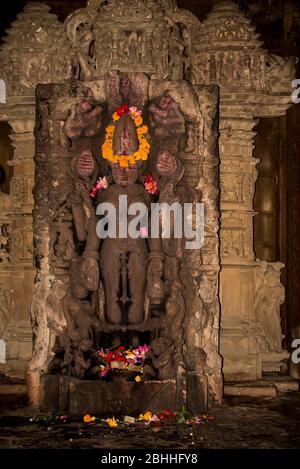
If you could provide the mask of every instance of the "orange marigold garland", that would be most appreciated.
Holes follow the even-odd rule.
[[[113,121],[117,122],[124,114],[128,114],[133,120],[135,124],[139,143],[139,150],[131,155],[114,155],[113,148],[113,140],[115,129],[115,125],[113,124],[109,125],[106,129],[105,143],[102,146],[102,155],[104,159],[108,160],[114,164],[118,164],[122,167],[127,167],[131,165],[135,165],[139,160],[143,161],[147,161],[150,151],[150,144],[147,139],[148,127],[143,124],[142,112],[135,107],[130,107],[126,104],[119,108],[112,116]]]

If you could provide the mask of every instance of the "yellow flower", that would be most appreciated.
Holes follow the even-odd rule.
[[[146,152],[142,152],[141,150],[140,155],[142,160],[145,161],[147,160],[148,156]]]
[[[97,419],[94,417],[92,417],[88,414],[84,416],[83,419],[85,423],[90,423],[95,421]]]
[[[136,383],[137,382],[141,382],[142,380],[141,376],[137,375],[135,378]]]
[[[131,155],[128,157],[128,161],[130,165],[135,165],[136,163],[135,159],[133,155]]]
[[[115,130],[115,125],[111,125],[107,126],[106,130],[106,134],[105,141],[102,146],[102,154],[103,158],[110,161],[115,164],[119,164],[121,167],[126,168],[130,165],[135,165],[137,160],[147,160],[150,150],[150,144],[146,138],[145,134],[146,135],[148,131],[148,127],[144,125],[140,127],[143,123],[143,120],[139,113],[132,113],[131,115],[134,119],[135,124],[139,143],[139,150],[133,154],[126,156],[120,156],[114,155],[113,148],[113,138]],[[119,120],[120,118],[117,113],[114,113],[112,117],[115,122]]]
[[[117,427],[118,425],[118,424],[114,417],[110,419],[107,419],[107,424],[108,422],[109,427]]]
[[[145,124],[144,126],[138,128],[137,131],[138,136],[142,136],[143,134],[147,134],[148,132],[148,128]]]
[[[106,129],[106,133],[111,134],[113,134],[115,130],[115,127],[112,125],[108,126]]]
[[[121,157],[123,156],[119,157],[119,165],[124,168],[127,168],[128,166],[128,157]]]
[[[138,116],[134,121],[136,126],[138,127],[142,125],[143,124],[143,120],[141,116]]]
[[[148,411],[144,414],[140,414],[139,418],[138,419],[139,421],[143,420],[144,421],[150,421],[153,415],[151,411]]]

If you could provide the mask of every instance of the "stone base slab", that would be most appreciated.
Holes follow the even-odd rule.
[[[24,380],[16,380],[3,377],[1,377],[0,380],[0,395],[16,395],[21,394],[23,395],[27,393],[27,389],[26,384]]]
[[[277,393],[277,388],[273,383],[269,383],[262,380],[254,382],[244,382],[240,383],[236,382],[227,382],[224,387],[224,392],[225,396],[256,397],[275,397]]]
[[[292,377],[275,373],[271,373],[266,375],[260,380],[253,382],[226,382],[224,388],[224,394],[228,396],[236,396],[259,397],[272,397],[276,396],[277,392],[299,391],[299,381],[292,378]]]
[[[264,376],[263,379],[265,382],[269,382],[275,385],[279,393],[280,392],[299,391],[299,381],[289,376],[283,375],[273,374],[269,374],[271,375]]]
[[[44,375],[41,380],[40,410],[44,412],[57,412],[66,413],[71,416],[81,416],[86,414],[108,416],[123,414],[136,415],[151,409],[152,412],[157,413],[167,409],[177,410],[176,393],[176,385],[175,380],[162,381],[155,381],[139,383],[132,382],[122,378],[115,378],[112,382],[96,381],[82,381],[62,376]]]

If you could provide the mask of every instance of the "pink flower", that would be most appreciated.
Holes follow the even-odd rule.
[[[140,236],[143,238],[147,238],[148,236],[148,231],[147,227],[142,227],[140,230]]]
[[[135,113],[138,111],[137,107],[133,107],[135,106],[129,108],[130,113],[134,114]]]
[[[97,182],[92,189],[90,193],[90,197],[93,198],[95,198],[99,190],[104,190],[108,188],[109,184],[106,178],[106,177],[102,178],[99,178],[97,181]]]
[[[105,176],[104,178],[99,178],[97,182],[97,185],[96,186],[98,190],[103,190],[107,189],[109,185],[107,180]]]
[[[160,418],[156,415],[154,414],[150,420],[150,422],[160,422]]]
[[[145,345],[141,346],[139,346],[139,347],[133,350],[132,351],[135,356],[140,358],[144,358],[145,354],[149,351],[149,346]]]

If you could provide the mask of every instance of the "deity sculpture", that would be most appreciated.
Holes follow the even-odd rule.
[[[146,286],[147,270],[151,271],[153,259],[161,261],[161,249],[159,240],[147,240],[142,236],[137,239],[127,238],[107,238],[102,241],[98,238],[94,225],[88,235],[86,246],[83,256],[87,263],[86,269],[91,273],[87,278],[86,283],[89,289],[93,289],[98,283],[98,254],[100,249],[100,265],[101,275],[103,279],[106,302],[106,319],[111,324],[140,324],[144,318],[144,294]],[[139,169],[137,164],[123,169],[117,164],[111,164],[112,174],[114,184],[99,194],[97,198],[97,204],[110,203],[116,210],[116,220],[119,220],[119,196],[127,196],[128,207],[133,203],[141,203],[150,208],[149,195],[143,186],[137,182]],[[153,300],[158,302],[163,300],[163,291],[156,291],[156,296]],[[128,216],[128,225],[133,217]],[[118,221],[115,231],[119,231]],[[150,285],[154,276],[150,275]],[[128,306],[126,314],[123,306]],[[150,291],[154,291],[150,286]]]
[[[150,378],[167,379],[173,376],[174,368],[173,352],[177,344],[168,335],[168,321],[173,321],[172,334],[180,323],[175,319],[176,307],[184,307],[178,302],[181,286],[179,278],[180,265],[181,241],[173,238],[171,229],[171,239],[162,239],[161,219],[158,218],[158,236],[151,236],[152,229],[151,202],[155,201],[171,203],[177,201],[181,204],[181,194],[176,187],[184,175],[184,166],[179,157],[181,139],[185,132],[185,121],[178,105],[167,92],[147,105],[150,117],[148,126],[144,121],[144,107],[141,95],[146,88],[143,76],[132,79],[128,76],[112,72],[108,87],[109,98],[107,106],[92,103],[90,99],[81,99],[69,113],[63,129],[64,134],[70,141],[73,154],[70,171],[73,179],[73,190],[70,196],[72,215],[75,232],[74,245],[68,242],[68,261],[70,265],[70,286],[62,304],[67,328],[61,346],[66,350],[62,367],[77,378],[82,378],[93,369],[93,352],[102,344],[94,340],[104,332],[111,335],[111,343],[121,343],[120,334],[126,332],[129,345],[139,344],[139,334],[148,328],[150,346],[146,375]],[[57,257],[63,250],[60,240],[69,239],[70,228],[66,232],[59,234],[54,252]],[[127,209],[136,204],[145,209],[139,216]],[[101,139],[100,159],[95,152],[96,145],[92,142],[97,138]],[[104,133],[102,127],[107,111],[112,114]],[[164,303],[169,305],[169,314],[165,315]],[[130,227],[135,227],[136,236],[131,236]],[[104,295],[104,303],[98,302],[102,291]],[[126,199],[126,208],[119,203]],[[70,261],[70,254],[73,248],[74,254]]]

